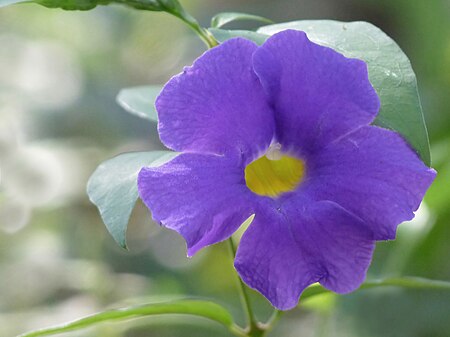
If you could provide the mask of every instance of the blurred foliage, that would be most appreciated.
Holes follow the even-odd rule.
[[[32,5],[18,5],[0,10],[0,271],[0,336],[10,336],[28,330],[63,322],[107,308],[137,304],[169,296],[186,294],[217,298],[219,303],[240,314],[234,274],[224,246],[216,245],[188,260],[181,238],[151,222],[149,214],[141,204],[133,211],[128,234],[128,252],[117,247],[103,225],[98,213],[85,194],[87,179],[99,163],[121,152],[162,149],[154,126],[124,112],[115,102],[115,97],[121,88],[142,85],[157,85],[165,82],[204,51],[202,43],[180,22],[165,14],[137,12],[118,6],[96,8],[90,12],[65,12]],[[242,1],[212,2],[194,0],[183,4],[205,27],[216,12],[244,12],[267,17],[277,22],[302,19],[364,20],[374,23],[395,39],[410,58],[417,75],[432,145],[433,164],[439,174],[415,220],[399,227],[398,240],[379,244],[368,277],[411,275],[450,280],[450,155],[450,117],[448,99],[450,87],[450,3],[446,0],[415,1],[397,0],[319,0]],[[272,336],[389,337],[445,337],[450,329],[450,295],[446,294],[384,288],[360,291],[346,296],[325,295],[304,303],[304,307],[287,314]],[[222,328],[194,319],[177,320],[177,325],[169,327],[170,319],[150,318],[124,324],[104,325],[72,336],[140,337],[145,336],[228,336]],[[264,299],[254,293],[258,316],[265,319],[271,308]],[[229,28],[255,28],[259,23],[238,22],[227,24]]]

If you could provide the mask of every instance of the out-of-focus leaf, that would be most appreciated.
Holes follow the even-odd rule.
[[[120,3],[138,9],[142,9],[150,11],[158,11],[175,12],[179,5],[178,1],[174,0],[0,0],[0,7],[1,7],[16,3],[35,3],[50,8],[60,8],[66,10],[89,10],[94,8],[99,5],[107,5],[111,3]]]
[[[414,277],[399,277],[395,278],[389,278],[378,280],[369,280],[363,283],[358,290],[374,288],[379,287],[397,287],[411,289],[434,290],[450,290],[450,281],[432,280],[424,278]],[[302,294],[301,299],[303,300],[321,294],[330,293],[330,291],[322,287],[320,284],[316,283],[307,288]]]
[[[409,60],[396,43],[380,29],[367,22],[352,22],[348,23],[328,20],[318,20],[316,21],[298,21],[266,26],[260,28],[256,31],[263,34],[272,35],[283,30],[291,29],[304,31],[313,42],[332,48],[348,57],[362,59],[367,63],[369,71],[369,77],[381,100],[381,109],[375,121],[376,125],[394,130],[400,133],[416,150],[422,159],[427,165],[431,165],[429,142],[418,91],[416,77]]]
[[[32,337],[45,336],[78,330],[96,325],[103,322],[111,322],[150,316],[154,315],[173,314],[186,314],[209,319],[218,323],[231,330],[234,326],[233,319],[229,311],[214,302],[197,300],[181,300],[163,303],[155,303],[125,308],[106,311],[89,316],[61,325],[49,328],[26,333],[18,337]]]
[[[269,19],[259,16],[250,14],[234,12],[225,12],[215,15],[211,20],[211,27],[215,28],[219,28],[227,24],[228,23],[235,21],[241,21],[245,20],[256,21],[270,24],[274,22],[273,21]]]
[[[427,192],[426,196],[427,206],[428,204],[439,217],[443,216],[450,211],[449,207],[450,194],[450,190],[448,187],[450,183],[450,159],[449,155],[450,143],[450,138],[434,144],[432,145],[433,162],[433,166],[437,169],[438,173],[434,182]],[[445,223],[447,223],[445,219]]]
[[[87,192],[91,201],[98,207],[102,218],[108,230],[118,244],[126,249],[126,235],[127,225],[132,211],[138,197],[137,182],[137,177],[140,170],[144,167],[161,165],[175,157],[177,153],[166,151],[156,151],[154,152],[145,152],[125,153],[106,161],[99,166],[90,178],[87,187]]]
[[[245,30],[227,30],[215,28],[210,28],[209,30],[213,35],[219,42],[223,42],[229,39],[236,37],[242,37],[252,41],[259,45],[263,44],[269,36],[269,35],[259,33],[251,31]]]
[[[155,101],[157,97],[161,91],[162,87],[160,86],[141,86],[139,87],[135,87],[122,89],[119,93],[116,99],[118,104],[127,111],[141,118],[148,119],[157,123],[158,119],[157,114],[155,107]]]

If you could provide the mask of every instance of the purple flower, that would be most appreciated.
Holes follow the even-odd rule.
[[[190,257],[202,248],[229,238],[248,217],[255,214],[253,221],[242,237],[235,261],[235,267],[246,284],[262,293],[277,308],[285,310],[296,306],[301,292],[314,281],[335,292],[346,293],[356,289],[364,280],[373,253],[375,240],[394,240],[397,224],[412,218],[436,172],[424,165],[407,143],[396,132],[369,125],[377,115],[380,105],[377,95],[369,81],[366,64],[361,60],[347,58],[331,49],[310,42],[303,32],[288,30],[272,36],[260,47],[245,39],[232,39],[205,53],[190,67],[167,83],[156,103],[159,119],[159,136],[168,148],[182,153],[161,167],[141,169],[138,180],[140,196],[152,212],[153,218],[164,226],[177,231],[185,238]]]

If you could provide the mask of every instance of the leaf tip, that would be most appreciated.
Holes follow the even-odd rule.
[[[128,245],[127,244],[125,240],[123,242],[119,242],[120,247],[127,251],[129,251]]]

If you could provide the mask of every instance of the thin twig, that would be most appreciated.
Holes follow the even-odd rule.
[[[243,282],[240,277],[238,277],[239,289],[241,299],[243,306],[245,312],[247,317],[249,336],[258,336],[253,332],[258,332],[262,331],[262,330],[257,321],[254,314],[251,304],[249,296],[248,289]],[[232,238],[228,239],[228,243],[229,249],[233,260],[233,262],[236,254],[236,249]]]

